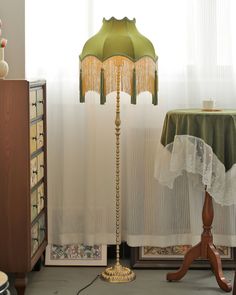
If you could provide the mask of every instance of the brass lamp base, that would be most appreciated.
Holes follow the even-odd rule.
[[[135,273],[128,268],[123,266],[118,263],[117,262],[114,266],[106,268],[104,272],[102,272],[101,277],[104,280],[108,282],[115,283],[131,282],[132,281],[136,278]]]

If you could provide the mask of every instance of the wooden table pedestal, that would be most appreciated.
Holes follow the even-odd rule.
[[[232,288],[231,284],[227,281],[223,274],[221,260],[220,256],[213,243],[213,237],[211,231],[214,214],[212,199],[208,192],[205,192],[205,199],[203,208],[202,213],[203,227],[203,231],[201,236],[201,240],[199,243],[188,250],[184,257],[184,261],[178,271],[167,274],[167,281],[177,281],[184,277],[188,270],[191,264],[195,259],[200,258],[208,259],[210,262],[218,284],[221,289],[227,292],[231,292]],[[233,293],[236,295],[236,292]]]

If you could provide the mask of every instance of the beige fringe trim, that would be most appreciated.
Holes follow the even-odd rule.
[[[101,77],[101,69],[104,68],[104,94],[106,95],[116,90],[117,78],[117,65],[121,65],[121,91],[128,93],[131,96],[134,92],[136,96],[137,95],[142,92],[147,91],[154,95],[155,89],[155,77],[156,63],[149,57],[144,57],[136,62],[135,63],[126,57],[120,56],[115,56],[108,59],[102,63],[101,61],[94,56],[88,56],[81,62],[80,66],[82,70],[82,95],[85,96],[86,92],[91,91],[95,91],[100,93]],[[134,68],[136,73],[136,89],[133,89],[133,72]]]

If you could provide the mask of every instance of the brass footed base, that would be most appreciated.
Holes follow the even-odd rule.
[[[128,268],[123,266],[118,263],[117,262],[114,266],[106,268],[104,272],[102,272],[101,277],[101,279],[105,280],[105,281],[113,283],[117,283],[130,282],[134,280],[136,276],[135,277],[135,273]]]

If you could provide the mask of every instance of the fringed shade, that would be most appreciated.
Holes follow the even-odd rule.
[[[131,97],[131,103],[136,105],[136,98],[139,93],[147,91],[152,94],[152,103],[157,106],[158,77],[157,74],[157,57],[152,43],[145,37],[138,32],[135,25],[135,19],[131,20],[127,18],[119,20],[112,17],[110,20],[103,19],[103,25],[100,31],[85,43],[80,59],[80,101],[85,102],[85,94],[89,91],[95,91],[100,94],[100,101],[103,105],[106,101],[106,95],[117,90],[117,64],[121,64],[121,91],[128,93]]]

